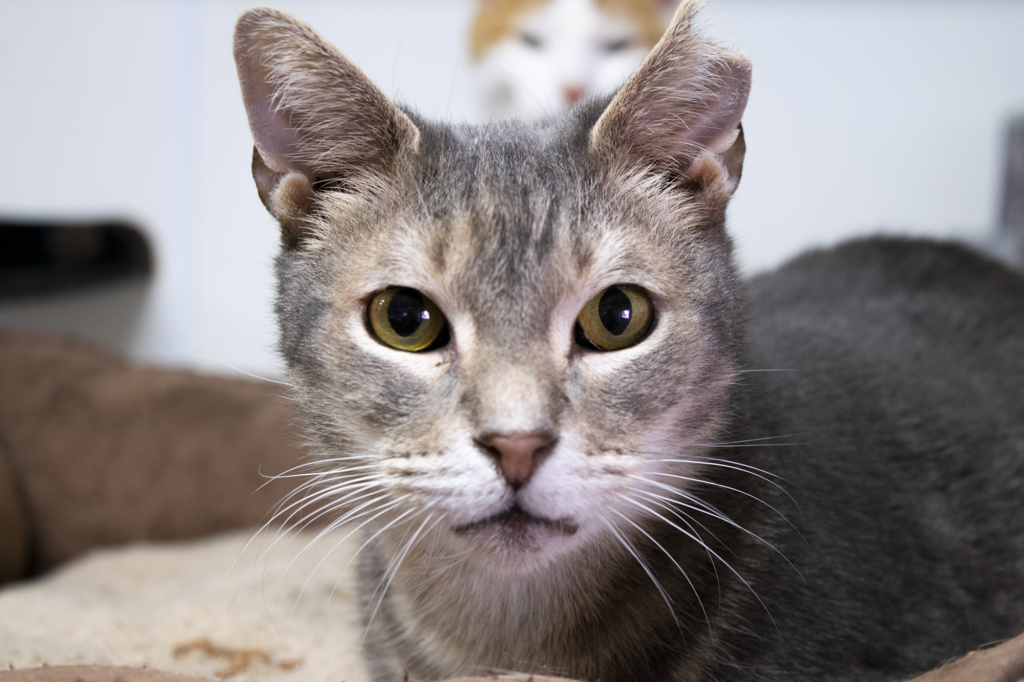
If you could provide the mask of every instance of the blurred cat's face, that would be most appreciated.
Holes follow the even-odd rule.
[[[601,10],[593,0],[552,0],[515,17],[511,30],[484,54],[477,66],[477,81],[486,113],[493,118],[519,117],[529,119],[561,113],[586,96],[607,94],[619,87],[641,62],[651,46],[637,25],[624,15]]]

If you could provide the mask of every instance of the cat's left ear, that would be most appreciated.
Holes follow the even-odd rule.
[[[281,225],[286,246],[295,247],[310,237],[308,217],[315,209],[320,191],[336,189],[352,192],[373,192],[387,185],[404,153],[415,153],[419,143],[419,129],[363,73],[309,25],[290,14],[270,8],[256,8],[243,14],[235,27],[234,54],[245,106],[254,139],[253,173],[262,202]]]
[[[745,56],[712,43],[699,34],[694,25],[695,17],[701,4],[700,0],[683,0],[666,33],[634,74],[615,96],[592,130],[590,140],[591,149],[614,165],[628,171],[653,171],[672,181],[673,185],[698,190],[716,187],[730,195],[739,183],[745,149],[741,121],[750,90],[751,66]]]

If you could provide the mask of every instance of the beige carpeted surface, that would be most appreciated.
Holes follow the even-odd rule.
[[[91,664],[137,666],[192,675],[227,676],[241,680],[285,680],[362,682],[368,678],[360,659],[361,613],[353,594],[354,565],[344,570],[359,545],[352,539],[342,542],[345,532],[334,532],[307,548],[315,533],[292,535],[267,551],[272,534],[261,535],[243,550],[252,533],[238,532],[195,541],[137,545],[91,552],[40,579],[13,584],[0,590],[0,670],[48,665]]]
[[[145,544],[92,551],[40,579],[11,584],[0,590],[0,682],[202,682],[193,678],[176,680],[156,672],[247,680],[323,682],[362,682],[369,679],[360,659],[361,615],[354,590],[354,567],[348,564],[360,545],[344,531],[335,531],[315,541],[313,531],[287,536],[271,548],[272,533],[258,535],[247,547],[251,532],[237,532],[194,541]],[[1024,673],[1024,635],[1001,646],[976,653],[914,682],[1016,682]],[[88,665],[131,666],[135,669],[93,668]]]

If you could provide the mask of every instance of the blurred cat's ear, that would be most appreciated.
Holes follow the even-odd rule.
[[[309,237],[309,216],[315,208],[321,191],[372,192],[388,184],[401,154],[418,149],[419,130],[364,74],[310,26],[288,13],[268,8],[257,8],[244,13],[235,27],[234,55],[250,127],[254,138],[253,174],[261,200],[282,227],[285,244],[294,247]]]
[[[745,147],[740,123],[750,90],[751,68],[747,57],[712,43],[697,32],[693,22],[701,3],[697,0],[684,0],[677,10],[666,33],[634,74],[618,92],[591,131],[590,145],[593,151],[624,171],[652,171],[661,174],[676,186],[698,189],[717,187],[729,194],[735,190],[740,178]]]

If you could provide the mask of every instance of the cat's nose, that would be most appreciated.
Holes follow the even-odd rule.
[[[584,93],[584,88],[577,86],[563,86],[563,94],[566,105],[571,106],[578,102],[582,97]]]
[[[535,433],[489,434],[476,440],[487,453],[494,457],[505,480],[512,488],[517,489],[530,478],[540,461],[550,450],[556,438],[548,433],[537,432]]]

